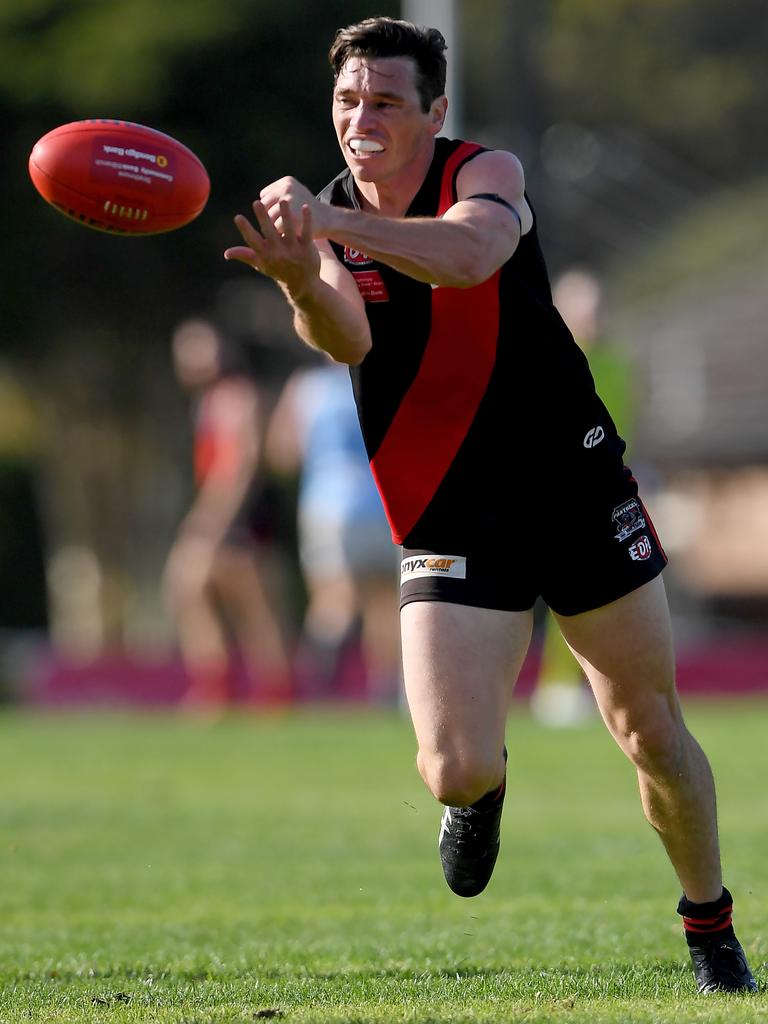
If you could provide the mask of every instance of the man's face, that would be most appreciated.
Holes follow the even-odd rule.
[[[338,74],[333,96],[333,122],[344,157],[355,178],[361,181],[385,183],[401,172],[432,143],[433,138],[441,128],[445,109],[445,98],[436,99],[427,113],[423,112],[416,84],[416,64],[408,57],[382,58],[351,57]]]

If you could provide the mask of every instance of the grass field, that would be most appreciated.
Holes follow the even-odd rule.
[[[11,711],[0,717],[0,1022],[239,1024],[261,1019],[307,1022],[743,1022],[768,1020],[768,996],[697,998],[675,909],[679,891],[656,838],[640,817],[632,771],[597,722],[576,733],[548,732],[517,712],[509,722],[510,782],[499,865],[487,892],[473,901],[455,897],[445,888],[435,850],[439,813],[413,768],[414,744],[409,725],[397,715],[325,712],[229,720],[206,726],[168,716],[34,716]],[[726,878],[737,899],[737,926],[759,981],[767,991],[768,795],[767,703],[692,705],[688,719],[709,753],[718,776]]]

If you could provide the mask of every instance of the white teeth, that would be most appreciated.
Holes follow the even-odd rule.
[[[360,139],[356,138],[350,140],[349,144],[352,149],[356,151],[369,152],[378,152],[383,150],[383,146],[379,143],[373,140],[367,139]]]

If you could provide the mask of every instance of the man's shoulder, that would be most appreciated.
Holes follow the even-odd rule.
[[[443,137],[437,137],[435,152],[438,158],[448,159],[455,154],[466,155],[472,155],[494,151],[482,143],[465,139],[450,139]]]
[[[349,168],[344,168],[340,173],[319,192],[317,198],[322,202],[332,205],[352,205],[350,193],[351,183],[351,173]]]

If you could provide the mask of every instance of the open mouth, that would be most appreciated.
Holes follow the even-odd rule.
[[[372,139],[360,138],[353,138],[348,141],[349,148],[356,154],[366,154],[383,152],[384,148],[382,144]]]

